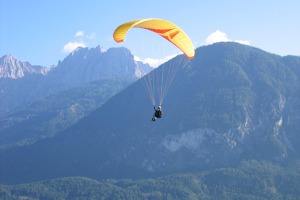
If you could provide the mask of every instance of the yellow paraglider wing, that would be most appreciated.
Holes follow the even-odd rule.
[[[191,59],[193,58],[195,53],[193,44],[187,35],[184,31],[174,24],[168,21],[160,19],[142,19],[140,20],[136,20],[125,23],[119,26],[114,32],[113,36],[115,41],[119,43],[119,42],[123,42],[126,35],[126,34],[130,28],[143,28],[154,32],[158,34],[172,43],[176,46],[185,54],[187,58]]]

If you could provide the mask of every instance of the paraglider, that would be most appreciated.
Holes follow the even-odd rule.
[[[163,113],[161,106],[158,106],[157,110],[154,105],[154,109],[155,111],[152,118],[152,121],[156,121],[157,118],[161,118]]]
[[[140,28],[148,30],[153,32],[159,35],[164,38],[168,41],[173,44],[184,53],[187,58],[190,59],[194,58],[195,52],[194,47],[191,41],[186,33],[176,25],[170,22],[165,20],[152,18],[146,19],[141,19],[128,22],[122,24],[116,28],[113,34],[114,40],[118,43],[123,42],[128,31],[132,28]],[[162,105],[164,98],[166,94],[166,90],[170,87],[176,71],[177,71],[178,65],[173,67],[169,67],[169,71],[165,73],[162,69],[161,77],[156,79],[160,81],[154,84],[156,75],[155,77],[152,72],[151,75],[144,75],[145,88],[151,100],[154,107],[155,112],[153,116],[152,121],[162,117]],[[159,106],[155,109],[157,95],[159,100]],[[161,91],[156,91],[154,87],[156,87]]]

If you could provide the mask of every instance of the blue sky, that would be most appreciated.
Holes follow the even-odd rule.
[[[14,0],[0,0],[0,56],[11,54],[23,61],[27,61],[32,64],[46,66],[55,65],[58,61],[63,59],[77,46],[95,47],[99,45],[105,49],[121,46],[112,40],[112,33],[117,26],[127,21],[144,18],[159,18],[168,20],[178,25],[188,34],[196,47],[218,41],[239,41],[279,55],[300,55],[300,0],[294,0],[231,0],[227,1],[205,0],[190,0],[184,1],[180,0],[153,0],[149,1],[135,0],[92,0],[80,1],[76,0],[68,1],[47,0],[43,1],[29,0],[24,1]],[[147,33],[132,33],[132,35],[127,35],[126,40],[122,45],[129,48],[134,54],[142,59],[150,58],[157,59],[162,59],[167,56],[179,53],[176,48],[158,39]],[[135,34],[140,34],[137,38]]]

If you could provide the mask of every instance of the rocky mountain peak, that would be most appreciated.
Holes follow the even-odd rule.
[[[32,65],[28,62],[22,62],[12,55],[6,55],[0,58],[0,78],[9,78],[16,79],[21,78],[26,75],[29,74],[38,74],[45,75],[52,69],[40,66],[34,66]]]

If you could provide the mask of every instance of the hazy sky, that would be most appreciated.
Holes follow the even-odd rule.
[[[7,54],[12,54],[20,60],[44,66],[50,66],[65,58],[72,50],[78,46],[95,47],[99,45],[105,49],[121,46],[112,40],[112,34],[117,26],[127,21],[144,18],[159,18],[168,20],[178,25],[188,34],[196,47],[218,41],[238,41],[280,55],[300,55],[300,0],[231,0],[225,1],[209,0],[179,0],[149,0],[145,1],[139,0],[91,0],[81,1],[75,0],[69,1],[47,0],[43,1],[29,0],[0,0],[0,57]],[[150,58],[161,59],[167,56],[179,53],[177,49],[157,36],[153,37],[153,33],[149,34],[139,32],[134,34],[134,30],[131,35],[127,34],[126,41],[123,45],[131,50],[134,54],[142,59]]]

